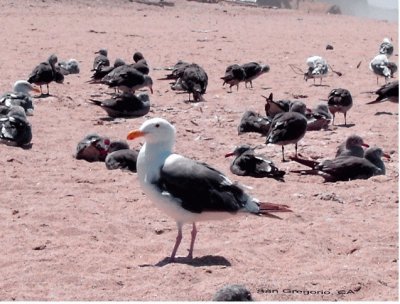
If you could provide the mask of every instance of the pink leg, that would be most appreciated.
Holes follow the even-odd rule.
[[[189,251],[188,258],[193,258],[193,250],[196,237],[197,233],[197,231],[195,223],[193,223],[193,227],[191,233],[192,238],[191,239],[190,247]]]
[[[173,249],[170,259],[172,261],[174,261],[176,253],[178,249],[182,239],[182,223],[177,223],[178,230],[178,234],[176,238],[176,242]]]

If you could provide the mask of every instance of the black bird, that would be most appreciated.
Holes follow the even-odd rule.
[[[230,85],[230,90],[232,93],[232,86],[236,85],[238,91],[239,83],[243,81],[244,81],[246,76],[244,68],[237,64],[231,64],[233,65],[230,65],[226,68],[225,75],[221,78],[224,82],[223,81],[223,85],[228,84]]]
[[[273,98],[273,93],[270,93],[269,97],[263,96],[266,100],[265,107],[265,112],[268,117],[273,118],[276,114],[285,112],[289,112],[291,105],[292,107],[293,101],[289,100],[280,100],[274,101]]]
[[[136,172],[136,167],[137,157],[139,152],[135,150],[130,149],[126,141],[111,141],[110,146],[109,144],[108,152],[107,156],[105,160],[106,168],[110,170],[119,169],[123,169],[128,170],[132,172]]]
[[[103,66],[110,66],[110,62],[107,56],[108,54],[108,50],[103,48],[98,51],[94,53],[97,54],[98,54],[94,59],[92,71],[94,71],[102,67]]]
[[[140,117],[145,115],[149,112],[150,108],[150,101],[148,93],[140,93],[136,95],[130,92],[124,92],[115,95],[110,98],[102,101],[93,99],[89,99],[93,104],[99,106],[107,112],[108,116],[113,117],[125,117],[129,118],[136,117]]]
[[[186,67],[190,65],[191,64],[180,60],[174,65],[173,69],[172,67],[172,72],[168,74],[164,77],[162,78],[157,79],[159,80],[173,80],[177,81],[180,77],[181,78]]]
[[[260,134],[265,136],[268,134],[271,124],[272,120],[268,117],[261,116],[261,115],[255,112],[251,111],[246,111],[243,115],[240,122],[238,126],[238,135],[240,135],[247,132],[251,132],[260,133]]]
[[[47,94],[44,94],[49,96],[49,85],[52,81],[56,81],[58,83],[63,83],[64,77],[59,68],[55,66],[58,60],[56,55],[52,54],[47,61],[41,63],[33,69],[32,73],[29,76],[27,81],[30,83],[33,83],[40,86],[41,95],[44,95],[42,89],[41,85],[47,85]]]
[[[25,110],[20,106],[12,106],[8,111],[7,115],[0,117],[0,140],[7,144],[19,146],[25,146],[31,143],[32,137],[32,132],[31,125],[28,121],[26,117]]]
[[[288,144],[295,144],[296,157],[297,155],[297,144],[304,136],[306,132],[307,128],[307,120],[305,116],[306,106],[303,102],[297,101],[293,103],[289,112],[280,113],[276,114],[272,121],[270,129],[266,139],[266,144],[270,143],[280,145],[282,146],[282,161],[285,161],[284,154],[284,146]]]
[[[283,178],[285,172],[280,170],[275,166],[273,162],[264,158],[260,155],[255,155],[254,149],[248,145],[242,145],[235,148],[233,152],[226,154],[225,157],[235,156],[235,158],[231,164],[230,171],[234,174],[241,176],[249,176],[253,177],[260,178],[266,177],[273,178],[279,181],[284,181]]]
[[[148,64],[143,55],[141,52],[135,52],[133,55],[134,64],[133,62],[132,66],[142,73],[146,75],[148,75],[150,71]]]
[[[350,156],[343,155],[330,160],[325,160],[321,162],[293,157],[291,159],[313,169],[306,170],[292,170],[291,172],[306,174],[319,175],[323,176],[328,181],[345,181],[357,179],[367,179],[376,175],[385,175],[385,166],[381,158],[382,157],[391,158],[388,154],[384,153],[381,148],[371,147],[365,151],[364,157]]]
[[[122,91],[126,92],[129,91],[133,92],[144,87],[149,87],[152,94],[154,92],[152,88],[153,82],[151,77],[142,73],[135,68],[131,65],[123,65],[113,69],[112,71],[102,78],[101,82],[108,85],[111,88],[117,88]]]
[[[248,62],[250,63],[246,63],[241,66],[243,69],[245,73],[245,80],[244,78],[245,84],[246,89],[247,87],[247,83],[250,83],[251,88],[253,88],[252,83],[253,80],[257,78],[261,75],[265,73],[269,72],[270,68],[268,65],[264,64],[260,64],[256,62]]]
[[[193,98],[195,102],[202,101],[202,95],[206,93],[208,82],[208,76],[204,69],[200,66],[194,63],[192,63],[185,68],[182,75],[175,84],[171,88],[174,90],[181,90],[185,91],[189,93],[189,102],[190,100],[190,94],[193,94]]]
[[[122,66],[126,64],[122,59],[118,58],[114,61],[114,62],[113,66],[105,66],[101,65],[96,69],[91,77],[91,80],[87,81],[90,83],[101,83],[101,81],[105,76],[116,68],[120,66]]]
[[[347,112],[350,110],[353,105],[353,100],[350,92],[346,89],[340,88],[336,88],[338,89],[334,89],[329,93],[328,100],[328,104],[329,110],[332,114],[333,115],[333,119],[332,123],[334,126],[335,113],[339,112],[344,114],[345,124],[346,125],[347,125],[346,116]]]
[[[397,79],[396,81],[390,82],[384,85],[374,92],[377,96],[378,95],[374,101],[368,103],[366,104],[371,104],[381,102],[388,100],[399,103],[398,102],[399,90],[399,84]]]
[[[365,143],[361,136],[359,136],[354,134],[349,136],[348,136],[346,140],[338,146],[335,157],[343,156],[347,156],[364,157],[365,153],[363,146],[364,147],[368,148],[370,146],[369,145]]]
[[[77,144],[76,151],[73,156],[77,159],[83,159],[89,162],[104,161],[106,157],[108,152],[107,153],[110,143],[110,139],[106,137],[103,137],[95,133],[92,133],[87,135]]]
[[[328,127],[332,120],[332,115],[331,115],[327,104],[323,103],[319,104],[313,109],[309,112],[306,113],[307,123],[307,131],[314,131],[318,130],[325,129]]]

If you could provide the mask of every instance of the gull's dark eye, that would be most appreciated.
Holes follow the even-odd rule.
[[[157,128],[159,128],[160,124],[157,123],[155,126]]]

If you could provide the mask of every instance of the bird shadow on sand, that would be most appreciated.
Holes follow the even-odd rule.
[[[144,264],[138,266],[140,267],[163,267],[169,264],[184,264],[195,267],[212,266],[223,266],[230,267],[231,263],[225,258],[221,256],[218,256],[208,255],[206,256],[193,258],[185,257],[176,257],[174,261],[172,263],[169,257],[165,258],[153,265],[149,264]]]
[[[42,94],[40,95],[34,96],[34,98],[40,99],[44,99],[50,97],[56,97],[51,94]]]
[[[352,123],[350,124],[342,124],[334,125],[337,127],[350,128],[355,126],[356,125]]]
[[[20,148],[24,150],[28,150],[32,149],[33,145],[32,143],[20,145],[16,144],[13,142],[7,141],[9,140],[4,140],[0,139],[0,144],[2,144],[8,146]]]
[[[308,87],[330,87],[330,85],[324,84],[312,84]]]
[[[382,111],[378,111],[380,112],[376,112],[374,115],[378,116],[379,115],[393,115],[393,113],[392,112]]]

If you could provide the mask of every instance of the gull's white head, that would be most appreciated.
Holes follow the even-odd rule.
[[[147,143],[161,143],[168,142],[173,144],[175,137],[176,131],[174,126],[166,120],[162,118],[153,118],[144,122],[139,129],[129,132],[127,138],[128,140],[132,140],[139,137],[144,137]]]
[[[30,90],[31,91],[40,92],[40,90],[39,89],[28,82],[24,80],[19,80],[15,82],[13,86],[13,91],[17,93],[24,93],[29,95]]]

